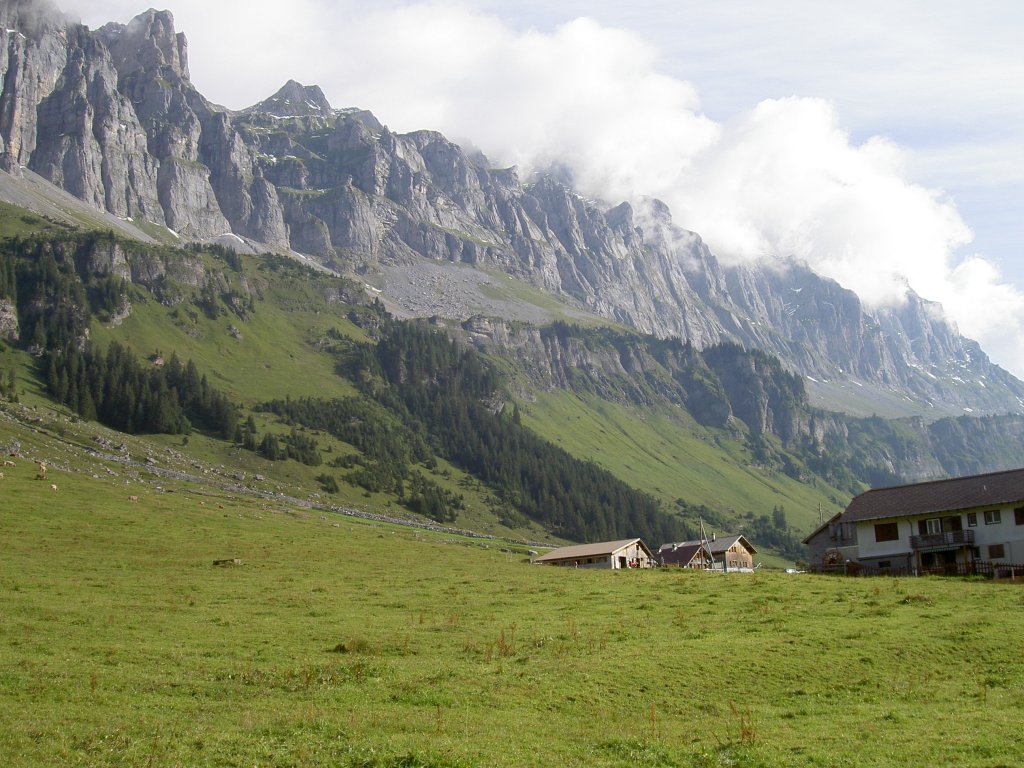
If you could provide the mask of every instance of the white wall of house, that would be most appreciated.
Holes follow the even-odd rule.
[[[977,549],[977,558],[986,561],[1013,563],[1024,563],[1024,514],[1017,515],[1013,506],[998,508],[980,509],[960,514],[962,530],[974,532],[974,545]],[[919,534],[919,521],[931,518],[955,517],[947,512],[928,515],[918,515],[912,518],[891,518],[858,522],[857,529],[858,560],[871,560],[890,556],[898,557],[912,551],[909,537]],[[898,535],[895,540],[877,542],[876,533],[878,525],[897,524]]]
[[[968,515],[964,514],[964,528],[975,532],[975,546],[979,549],[979,559],[1010,563],[1024,563],[1024,516],[1017,517],[1013,507],[994,510],[980,510],[975,513],[976,526],[969,525]],[[1000,545],[1002,549],[1002,556],[998,554]],[[1021,523],[1016,522],[1020,519]]]
[[[909,520],[892,518],[888,519],[866,521],[857,523],[857,540],[860,559],[866,559],[903,555],[910,551],[910,536],[917,533],[916,523]],[[895,523],[897,527],[897,538],[889,541],[876,542],[876,529],[878,525]]]

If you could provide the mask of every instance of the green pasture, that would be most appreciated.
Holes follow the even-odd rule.
[[[266,297],[257,301],[256,311],[244,319],[230,313],[212,318],[187,303],[168,308],[151,299],[134,301],[131,315],[115,328],[94,324],[93,338],[103,343],[116,340],[130,347],[143,358],[159,352],[166,357],[174,352],[183,360],[193,360],[199,369],[209,376],[211,383],[247,404],[275,398],[312,396],[337,397],[353,394],[354,386],[335,372],[336,359],[323,351],[331,341],[328,333],[363,339],[363,334],[345,318],[346,306],[329,304],[313,292],[272,274],[264,276]]]
[[[1024,594],[1017,585],[974,580],[834,578],[766,573],[725,575],[675,571],[617,572],[530,566],[522,546],[373,524],[179,483],[157,487],[88,471],[52,469],[46,482],[35,480],[35,464],[18,458],[0,482],[0,752],[7,766],[829,766],[1017,766],[1024,756],[1018,737],[1024,705],[1024,665],[1015,642],[1024,629]]]
[[[800,483],[782,473],[753,465],[749,452],[738,440],[728,438],[722,431],[703,428],[681,409],[675,411],[619,405],[594,396],[582,397],[565,392],[544,392],[522,408],[524,423],[550,441],[597,462],[617,476],[667,502],[667,509],[677,497],[695,504],[702,503],[733,518],[752,512],[756,515],[769,514],[776,505],[784,508],[788,524],[807,533],[844,508],[849,496],[822,483],[811,485]]]

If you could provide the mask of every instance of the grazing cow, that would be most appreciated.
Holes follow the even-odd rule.
[[[46,478],[47,467],[45,461],[37,461],[38,470],[37,475],[37,479],[41,480],[45,480]]]
[[[131,502],[138,502],[140,498],[136,495],[130,495],[127,499]]]
[[[10,460],[4,460],[3,462],[3,466],[8,467],[14,467],[16,466],[15,462],[14,462]]]
[[[0,480],[4,479],[4,473],[2,472],[0,472]]]
[[[56,484],[51,484],[50,487],[51,491],[56,492],[58,489]]]

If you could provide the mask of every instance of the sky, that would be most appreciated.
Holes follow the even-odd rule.
[[[269,96],[290,78],[321,86],[332,105],[365,107],[396,132],[429,128],[484,151],[496,164],[518,165],[522,175],[556,160],[572,169],[581,192],[613,203],[653,196],[668,202],[677,224],[700,234],[724,264],[777,256],[799,258],[875,305],[900,303],[908,288],[942,305],[963,334],[979,341],[995,362],[1024,378],[1024,44],[1024,3],[999,0],[864,0],[854,3],[813,0],[559,0],[475,0],[435,2],[328,0],[167,0],[177,26],[188,37],[191,79],[206,97],[229,108],[242,108]],[[57,0],[91,28],[110,21],[124,23],[146,7],[129,0]]]

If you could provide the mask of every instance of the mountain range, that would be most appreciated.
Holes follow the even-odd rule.
[[[289,81],[272,97],[239,112],[221,108],[205,99],[189,80],[187,41],[168,12],[146,11],[126,25],[110,23],[94,31],[70,22],[47,5],[19,0],[0,9],[9,44],[0,56],[2,167],[15,176],[29,171],[95,208],[125,220],[160,227],[182,241],[246,242],[252,249],[296,252],[328,268],[376,284],[398,314],[431,314],[464,319],[480,308],[479,281],[450,278],[451,270],[438,272],[437,281],[454,287],[445,296],[418,268],[458,265],[507,275],[555,296],[569,308],[662,337],[679,337],[701,347],[727,340],[772,353],[807,378],[812,395],[862,412],[981,413],[1020,412],[1024,407],[1024,385],[990,361],[977,344],[959,335],[939,306],[909,292],[902,307],[869,309],[850,291],[795,262],[780,258],[753,265],[723,267],[699,237],[675,224],[667,207],[655,199],[611,204],[584,199],[558,169],[521,178],[515,168],[495,168],[480,152],[468,152],[435,131],[394,134],[367,110],[332,108],[319,88]]]
[[[110,23],[94,31],[71,21],[46,1],[13,0],[0,6],[7,45],[0,50],[0,200],[84,230],[109,229],[111,236],[60,235],[10,246],[6,283],[0,282],[0,336],[49,361],[50,393],[80,413],[96,407],[71,398],[48,354],[59,336],[84,349],[90,316],[114,329],[150,298],[167,307],[174,327],[198,337],[194,307],[214,318],[230,314],[229,336],[240,342],[268,289],[238,262],[216,268],[195,253],[281,254],[308,268],[316,312],[344,304],[360,333],[386,347],[390,318],[429,318],[433,326],[506,372],[503,392],[476,382],[470,387],[500,413],[508,399],[537,408],[527,422],[553,443],[565,411],[551,408],[545,393],[570,392],[612,420],[617,407],[642,408],[640,419],[678,409],[699,426],[683,428],[728,454],[733,439],[744,443],[743,469],[854,493],[863,485],[1001,468],[1022,461],[1024,383],[991,362],[978,344],[960,335],[939,306],[910,292],[900,307],[869,308],[851,291],[784,256],[734,267],[722,264],[700,238],[675,222],[667,205],[655,199],[607,202],[584,197],[561,166],[524,175],[427,129],[398,135],[368,110],[332,107],[320,88],[289,81],[271,97],[238,112],[212,104],[189,79],[188,44],[168,11],[147,10],[126,25]],[[589,459],[608,460],[600,426],[568,448]],[[381,401],[429,431],[446,426],[395,402],[394,393]],[[68,300],[79,305],[59,328],[40,319]],[[623,533],[606,519],[596,528],[560,521],[561,531]],[[685,510],[716,497],[710,486],[676,502]],[[45,275],[26,265],[30,258],[55,260]],[[410,374],[400,365],[389,386],[402,390]],[[338,340],[316,339],[315,349],[333,349]],[[378,368],[363,361],[356,383]],[[663,464],[673,449],[642,459]],[[395,329],[395,338],[434,343]],[[619,427],[637,442],[640,425]],[[637,481],[665,499],[670,491]],[[815,491],[841,504],[832,490]]]

